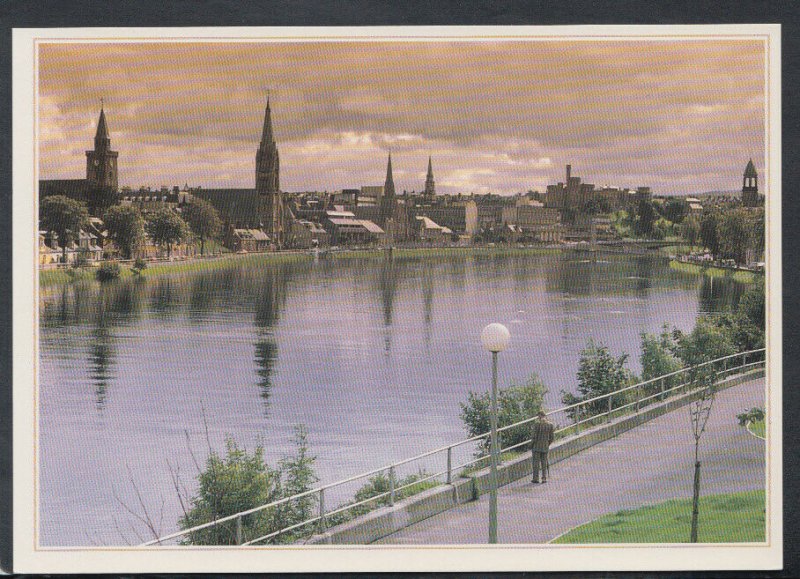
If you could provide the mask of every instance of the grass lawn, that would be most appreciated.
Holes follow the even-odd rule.
[[[552,542],[559,544],[626,543],[689,543],[692,505],[691,498],[686,498],[606,515],[572,530]],[[765,542],[765,491],[750,491],[738,493],[701,496],[700,501],[698,527],[698,541],[704,543]]]
[[[748,423],[748,430],[756,436],[760,438],[765,439],[766,433],[765,431],[766,425],[764,420],[759,420]]]
[[[763,279],[763,275],[748,271],[736,271],[722,268],[701,266],[697,264],[680,262],[673,260],[670,263],[670,268],[674,270],[686,273],[696,274],[701,273],[710,277],[715,278],[726,277],[742,283],[753,283],[758,279]]]

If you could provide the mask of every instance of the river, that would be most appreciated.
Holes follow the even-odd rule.
[[[537,373],[548,387],[547,406],[558,407],[562,390],[573,391],[580,352],[589,338],[609,346],[612,354],[630,353],[629,368],[639,373],[640,331],[658,332],[663,323],[690,331],[699,312],[714,312],[736,303],[743,288],[736,283],[671,271],[666,260],[653,256],[603,256],[596,262],[577,252],[504,256],[460,254],[442,258],[324,260],[262,266],[244,265],[212,271],[117,281],[112,283],[79,282],[43,291],[40,297],[40,545],[49,546],[133,544],[152,538],[123,504],[140,514],[144,505],[163,534],[176,530],[181,511],[171,472],[192,492],[196,474],[195,459],[202,465],[210,447],[223,451],[226,434],[249,449],[261,441],[271,464],[292,451],[294,426],[306,424],[319,478],[325,484],[465,437],[458,407],[469,391],[489,388],[492,357],[480,347],[479,332],[489,322],[506,323],[512,334],[511,346],[498,358],[500,387]]]

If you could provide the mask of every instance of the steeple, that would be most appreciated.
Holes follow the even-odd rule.
[[[742,197],[742,205],[745,207],[755,207],[759,205],[758,180],[757,172],[751,158],[748,163],[744,172],[743,178]]]
[[[752,158],[751,158],[748,163],[745,170],[744,175],[744,177],[757,177],[757,172],[753,163]]]
[[[268,96],[266,107],[264,122],[262,131],[261,144],[262,145],[274,143],[273,133],[271,119],[271,111],[269,98]]]
[[[383,195],[386,198],[394,198],[395,194],[395,190],[392,173],[392,166],[391,153],[389,153],[388,159],[386,179],[385,181]]]
[[[110,139],[105,116],[103,107],[101,103],[101,109],[95,139],[95,151],[106,150],[110,148]]]
[[[429,157],[428,170],[425,185],[424,195],[428,197],[433,197],[435,194],[435,183],[433,175],[432,165],[432,161],[430,155]]]

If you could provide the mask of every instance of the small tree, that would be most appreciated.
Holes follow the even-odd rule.
[[[612,356],[607,347],[598,345],[590,338],[585,349],[581,351],[578,375],[578,396],[568,392],[562,391],[562,402],[567,405],[572,405],[601,395],[610,393],[633,383],[634,376],[625,366],[628,357],[626,353],[618,357]],[[604,399],[585,404],[567,411],[568,415],[576,422],[586,418],[607,411],[608,401]]]
[[[104,216],[104,223],[109,237],[117,245],[124,259],[129,259],[133,256],[133,252],[137,249],[144,239],[145,231],[145,221],[138,208],[132,205],[118,205],[108,209]]]
[[[111,281],[120,277],[121,271],[119,264],[113,260],[102,264],[100,266],[97,270],[95,275],[97,280],[103,282]]]
[[[68,243],[75,243],[79,241],[80,231],[89,224],[89,215],[85,204],[61,195],[45,197],[40,204],[40,228],[49,231],[55,232],[58,238],[58,242],[62,249],[62,263],[66,263],[66,252]]]
[[[498,429],[534,417],[542,407],[543,398],[547,390],[540,378],[533,373],[523,385],[516,385],[512,383],[510,387],[498,389]],[[491,397],[488,391],[478,393],[469,391],[467,403],[461,403],[461,418],[466,427],[469,437],[487,434],[490,430]],[[505,448],[524,442],[530,438],[530,428],[524,426],[507,430],[499,433],[500,448]],[[481,444],[477,455],[482,456],[488,452],[490,440],[486,439]]]
[[[213,239],[218,236],[222,228],[222,223],[220,219],[218,211],[207,201],[200,199],[196,199],[190,204],[188,204],[182,208],[182,215],[194,234],[200,239],[201,245],[201,255],[204,255],[204,248],[206,239]]]
[[[148,216],[145,227],[147,233],[156,244],[160,247],[166,246],[168,258],[171,255],[172,244],[183,242],[188,236],[188,230],[185,222],[174,212],[166,208],[161,208],[156,210]]]
[[[700,228],[700,237],[704,246],[715,256],[719,254],[720,246],[718,231],[718,218],[716,214],[711,211],[703,216]]]
[[[744,264],[746,261],[747,250],[751,245],[751,231],[752,227],[746,211],[747,210],[739,209],[724,215],[719,225],[720,251],[725,258],[734,259],[737,264]]]
[[[701,225],[699,220],[694,216],[689,216],[682,221],[681,228],[681,237],[691,246],[695,246],[700,238]]]
[[[662,328],[662,332],[658,335],[641,332],[641,348],[642,382],[678,371],[682,368],[682,364],[675,354],[677,346],[666,323]],[[645,388],[646,394],[653,394],[658,390],[661,384],[657,381]],[[664,387],[668,388],[675,384],[679,377],[673,376],[663,380]]]

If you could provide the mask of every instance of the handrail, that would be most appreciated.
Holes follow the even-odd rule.
[[[491,434],[487,432],[424,452],[420,454],[365,472],[262,505],[142,543],[140,546],[151,546],[184,536],[267,509],[279,506],[288,502],[313,495],[322,495],[326,490],[375,475],[389,472],[391,478],[395,468],[446,451],[448,455],[448,469],[396,488],[392,485],[392,490],[374,496],[356,503],[341,506],[304,521],[241,544],[248,545],[312,523],[323,521],[325,517],[389,496],[393,504],[395,491],[441,476],[446,474],[449,483],[453,468],[450,464],[450,454],[452,449],[485,439]],[[668,389],[663,389],[657,393],[624,405],[612,409],[610,399],[623,393],[665,380],[672,377],[713,364],[737,358],[742,358],[743,365],[722,370],[728,373],[764,363],[764,359],[745,364],[747,356],[758,353],[765,353],[766,349],[762,348],[733,354],[714,359],[624,387],[614,391],[546,412],[547,416],[565,412],[599,401],[609,399],[609,410],[574,422],[555,431],[562,432],[605,416],[609,418],[612,413],[631,406],[639,407],[643,401],[664,397],[671,392],[690,385],[683,383]],[[537,418],[532,417],[497,429],[498,433],[528,424]],[[526,445],[528,441],[505,448],[501,448],[500,452],[511,450]],[[479,462],[487,457],[480,457],[456,467],[460,468]]]

